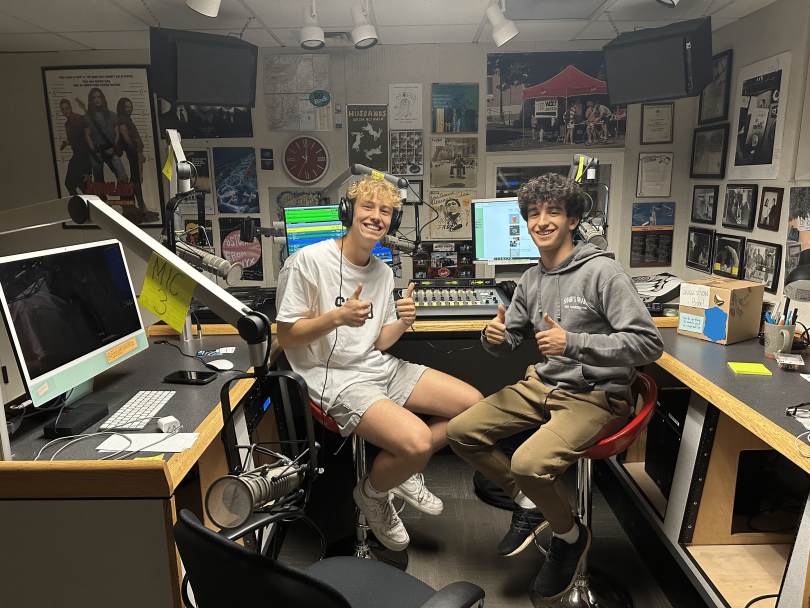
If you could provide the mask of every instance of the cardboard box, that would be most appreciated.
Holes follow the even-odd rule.
[[[678,333],[684,335],[722,344],[730,344],[758,337],[761,319],[761,309],[764,291],[764,285],[748,281],[716,277],[685,282],[681,284]]]

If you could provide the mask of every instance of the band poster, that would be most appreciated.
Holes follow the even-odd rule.
[[[58,194],[60,198],[78,194],[96,195],[123,214],[130,221],[141,226],[161,225],[160,213],[162,188],[156,157],[154,111],[149,90],[147,68],[131,66],[101,66],[97,67],[42,68],[54,164],[56,170]],[[65,226],[77,226],[70,221]]]
[[[390,114],[389,127],[393,130],[422,130],[422,84],[417,82],[412,84],[389,84],[389,106]]]
[[[675,207],[675,202],[661,202],[659,203],[634,203],[632,221],[630,267],[671,266],[674,227]]]
[[[348,140],[348,155],[349,165],[360,164],[379,171],[388,172],[389,145],[387,105],[347,105],[347,114],[346,129]]]
[[[243,267],[242,280],[264,281],[262,246],[261,237],[256,237],[250,244],[240,240],[240,231],[244,218],[232,217],[219,217],[219,224],[221,247],[221,256],[232,264],[241,263]],[[253,220],[257,228],[261,226],[261,219],[254,216]]]
[[[470,190],[456,190],[439,192],[431,191],[429,197],[431,208],[430,220],[429,227],[429,240],[463,240],[472,238],[472,225],[471,202],[477,195],[476,191]]]
[[[204,209],[206,215],[214,215],[214,208],[211,185],[211,178],[209,152],[206,148],[199,150],[183,150],[186,158],[194,167],[196,174],[196,182],[192,179],[195,190],[205,194],[204,200],[205,202]],[[196,202],[178,204],[179,212],[183,215],[192,215],[196,216],[198,212]]]

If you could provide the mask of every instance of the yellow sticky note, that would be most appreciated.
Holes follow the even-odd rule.
[[[172,176],[173,167],[174,161],[174,155],[173,148],[170,147],[169,150],[167,160],[163,167],[162,172],[166,177],[167,179],[171,180]]]
[[[372,170],[372,177],[373,179],[384,180],[384,174],[381,172],[374,170]]]
[[[580,156],[578,170],[575,179],[576,182],[580,182],[583,173],[584,165],[584,156]]]
[[[132,460],[163,460],[164,456],[164,454],[162,453],[157,455],[148,457],[137,457]]]
[[[138,301],[141,306],[156,315],[179,332],[182,330],[196,283],[184,273],[177,269],[168,262],[153,252],[150,258],[145,278]]]
[[[740,374],[767,375],[769,376],[773,373],[765,366],[761,363],[728,362],[728,365],[735,373]]]

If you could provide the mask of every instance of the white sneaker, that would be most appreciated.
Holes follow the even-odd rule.
[[[442,501],[430,492],[425,485],[423,473],[416,473],[403,483],[391,490],[393,495],[404,500],[423,512],[433,515],[438,515],[442,513],[443,507]]]
[[[376,537],[384,546],[393,551],[402,551],[409,545],[409,536],[394,508],[390,492],[386,498],[378,499],[367,495],[364,488],[367,477],[365,475],[353,490],[353,499],[365,517],[369,527]]]

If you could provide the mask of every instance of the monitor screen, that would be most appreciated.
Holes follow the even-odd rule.
[[[344,233],[344,228],[338,217],[338,205],[326,206],[291,207],[284,209],[286,234],[288,253],[290,255],[307,246],[324,240],[340,238]]]
[[[116,240],[15,255],[0,258],[0,303],[6,327],[26,385],[34,405],[40,405],[67,392],[147,347],[147,341],[121,245]]]
[[[527,263],[539,260],[539,253],[528,232],[527,222],[520,215],[517,198],[500,198],[498,199],[478,199],[473,201],[475,259],[482,261],[523,261]]]

